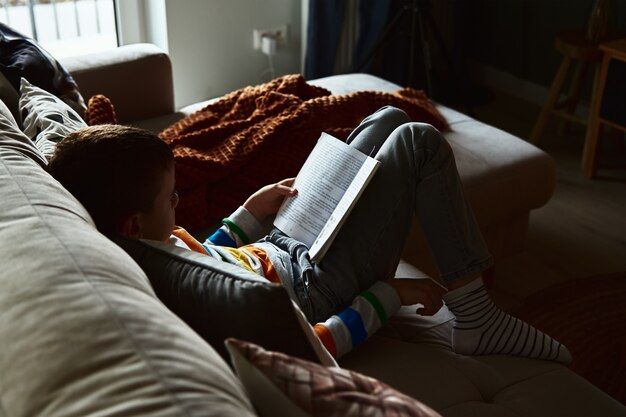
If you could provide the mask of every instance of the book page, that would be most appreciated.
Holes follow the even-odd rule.
[[[368,158],[364,162],[357,174],[354,178],[351,185],[346,191],[312,245],[309,252],[312,260],[316,261],[321,259],[332,242],[346,218],[365,188],[380,162],[372,158]]]
[[[354,178],[358,173],[363,163],[368,157],[356,149],[327,134],[323,133],[318,142],[301,169],[293,185],[298,191],[296,196],[286,199],[277,214],[274,225],[289,236],[303,243],[310,248],[338,204]]]

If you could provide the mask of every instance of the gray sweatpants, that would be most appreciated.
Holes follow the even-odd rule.
[[[435,128],[427,124],[410,122],[407,115],[397,108],[385,107],[368,117],[352,132],[347,141],[352,146],[367,154],[374,150],[375,157],[382,163],[338,234],[335,240],[320,263],[311,263],[306,246],[275,229],[265,238],[290,254],[293,273],[292,288],[303,311],[311,322],[321,322],[349,305],[357,294],[369,288],[375,281],[387,279],[393,276],[406,240],[413,215],[417,216],[444,282],[449,282],[482,271],[492,265],[493,261],[486,247],[470,207],[464,195],[450,146]]]

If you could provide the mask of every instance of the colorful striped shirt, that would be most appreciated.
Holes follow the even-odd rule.
[[[271,247],[266,246],[260,247],[249,242],[250,238],[260,237],[262,227],[254,217],[244,208],[240,207],[236,212],[223,221],[223,225],[202,244],[181,228],[175,228],[172,234],[171,243],[214,257],[228,263],[240,266],[265,278],[274,283],[282,283],[281,275],[289,273],[276,267],[272,262]],[[400,298],[392,286],[380,281],[357,296],[349,307],[332,316],[322,323],[314,324],[313,329],[331,355],[336,358],[341,357],[362,343],[382,326],[388,318],[400,308]],[[287,289],[293,299],[293,293]]]

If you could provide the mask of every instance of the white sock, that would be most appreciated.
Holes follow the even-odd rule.
[[[481,277],[464,286],[451,291],[444,295],[443,299],[450,310],[455,316],[452,337],[452,345],[455,352],[468,355],[501,354],[507,354],[538,359],[552,360],[568,364],[572,359],[571,355],[565,346],[528,324],[508,314],[496,306],[487,293]]]

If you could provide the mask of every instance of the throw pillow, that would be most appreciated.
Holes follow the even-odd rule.
[[[234,339],[227,339],[226,345],[237,374],[247,391],[254,406],[262,417],[277,416],[313,416],[317,417],[342,416],[378,416],[399,417],[403,416],[440,417],[438,413],[424,404],[373,378],[351,371],[337,367],[326,367],[277,352],[268,351],[252,343]]]
[[[16,149],[24,155],[33,160],[43,167],[45,167],[47,161],[34,145],[30,139],[26,137],[20,129],[12,114],[4,102],[0,100],[0,148],[11,148]]]
[[[118,237],[114,240],[133,258],[144,271],[151,283],[158,298],[209,343],[228,361],[229,356],[224,345],[226,338],[233,337],[253,341],[278,351],[327,365],[336,365],[335,361],[325,349],[302,313],[290,299],[286,290],[280,285],[272,283],[243,268],[220,261],[209,256],[161,242],[146,240],[137,240]]]
[[[50,93],[32,84],[22,77],[20,91],[19,106],[24,134],[29,137],[44,156],[48,159],[52,156],[57,143],[70,133],[87,125],[75,111],[57,97]]]
[[[75,81],[65,68],[35,41],[15,31],[3,23],[0,23],[0,72],[4,75],[0,79],[0,97],[7,105],[16,119],[19,119],[17,93],[20,89],[20,81],[22,77],[28,79],[34,84],[58,97],[82,116],[85,108],[85,104]]]

